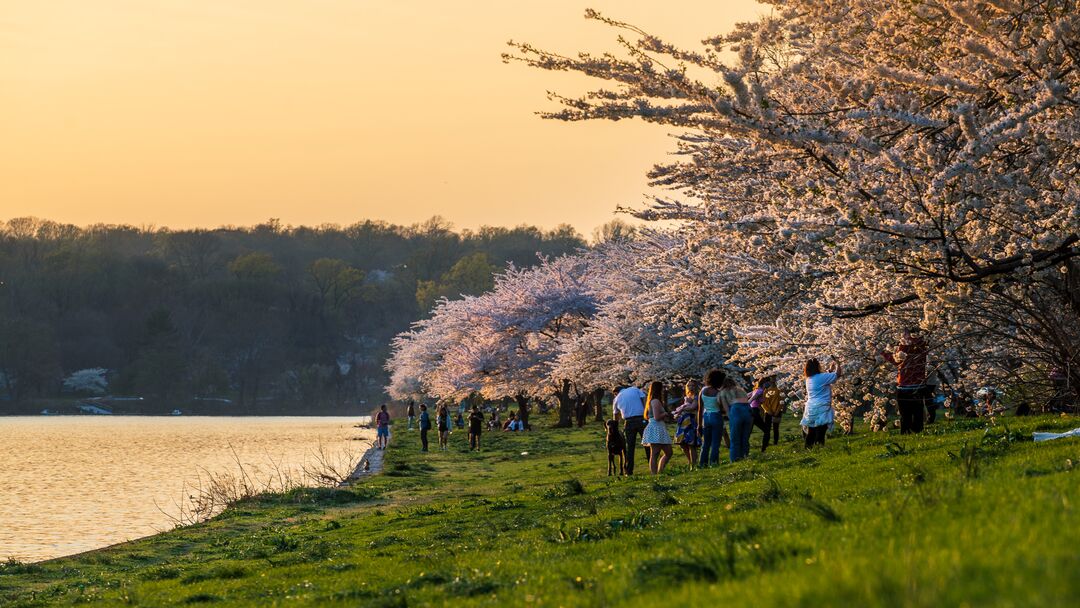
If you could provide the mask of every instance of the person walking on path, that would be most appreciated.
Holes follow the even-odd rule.
[[[624,434],[626,441],[626,464],[625,469],[627,475],[632,475],[634,470],[635,456],[635,449],[638,435],[642,433],[646,426],[644,415],[645,409],[645,394],[635,386],[627,386],[618,389],[614,398],[612,414],[613,418],[617,419],[621,416],[624,421]],[[650,457],[648,448],[646,450],[647,459]]]
[[[754,393],[758,390],[762,391],[760,409],[765,424],[762,451],[764,452],[769,445],[770,428],[772,433],[772,444],[779,445],[779,429],[784,410],[780,392],[776,385],[775,377],[769,376],[760,380]]]
[[[650,384],[644,416],[648,419],[648,423],[642,435],[642,445],[650,448],[649,462],[650,472],[654,475],[663,472],[672,454],[672,441],[666,426],[666,421],[670,416],[664,406],[665,399],[663,384],[659,382],[654,382]]]
[[[444,450],[448,449],[448,439],[450,431],[450,420],[449,409],[445,403],[440,403],[437,408],[436,413],[436,421],[439,438],[439,445],[440,449]]]
[[[683,404],[675,410],[674,415],[676,422],[676,438],[683,450],[691,470],[697,465],[698,449],[701,444],[701,438],[698,425],[698,400],[701,387],[699,382],[690,379],[685,386]]]
[[[384,450],[387,446],[389,437],[389,430],[390,416],[387,410],[387,407],[384,403],[376,415],[377,437],[377,447]]]
[[[892,352],[881,352],[884,359],[898,368],[896,397],[900,418],[901,434],[917,433],[923,431],[925,410],[924,400],[925,396],[925,384],[927,372],[927,346],[916,328],[906,328],[902,333],[900,345]]]
[[[479,407],[474,405],[469,416],[469,440],[470,450],[479,451],[481,445],[480,441],[481,435],[485,421],[484,416]]]
[[[834,370],[830,372],[822,372],[820,363],[815,357],[806,361],[804,370],[807,398],[801,424],[807,428],[805,439],[805,447],[809,449],[815,445],[824,445],[827,430],[832,427],[834,420],[834,411],[832,403],[832,385],[839,379],[841,369],[838,362],[834,364]]]
[[[708,372],[705,377],[705,387],[699,392],[698,427],[701,431],[702,442],[699,465],[702,467],[719,465],[719,453],[722,435],[724,431],[722,407],[719,400],[719,390],[724,378],[723,372],[717,368]]]
[[[420,407],[419,426],[421,442],[422,445],[421,452],[428,452],[428,433],[432,426],[426,404],[422,403],[421,402]]]
[[[414,401],[410,399],[408,402],[407,411],[407,415],[408,419],[407,428],[408,430],[412,430],[414,425],[416,414]]]
[[[749,445],[750,433],[753,427],[753,419],[750,409],[749,398],[746,392],[738,383],[734,375],[726,374],[719,390],[719,399],[728,416],[730,436],[729,453],[730,461],[734,463],[748,456],[750,450]]]

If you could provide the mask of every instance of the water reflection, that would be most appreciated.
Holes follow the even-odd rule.
[[[356,418],[266,417],[117,417],[67,416],[59,417],[0,417],[0,557],[31,561],[72,554],[148,535],[171,527],[186,484],[196,483],[199,472],[235,471],[234,450],[249,472],[267,480],[281,473],[299,477],[302,464],[312,462],[314,451],[320,448],[332,454],[358,453],[368,446],[370,431],[355,428]]]

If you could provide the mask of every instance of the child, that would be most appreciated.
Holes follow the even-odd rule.
[[[701,443],[701,439],[698,429],[698,395],[701,389],[700,383],[695,380],[691,380],[686,383],[684,393],[684,402],[672,412],[676,420],[676,440],[681,446],[688,461],[689,467],[693,469],[698,457],[697,452]]]

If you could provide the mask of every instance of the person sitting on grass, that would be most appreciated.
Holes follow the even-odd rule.
[[[508,432],[514,432],[523,430],[523,424],[517,418],[515,413],[511,412],[502,427],[502,430]]]
[[[490,430],[498,430],[504,427],[503,426],[498,408],[493,408],[490,419],[488,425]]]
[[[377,439],[376,443],[378,448],[383,450],[387,447],[389,436],[389,430],[390,416],[387,410],[386,404],[382,404],[380,410],[375,417],[377,428]]]
[[[479,407],[474,405],[469,416],[469,440],[470,450],[480,451],[480,439],[484,423],[484,416]]]

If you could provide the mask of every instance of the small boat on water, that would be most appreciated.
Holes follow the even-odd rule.
[[[111,407],[100,402],[82,401],[75,406],[78,413],[92,415],[112,415],[113,412]]]
[[[174,409],[171,414],[171,415],[175,416],[179,416],[182,415],[182,411],[178,409]]]

